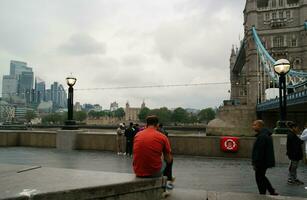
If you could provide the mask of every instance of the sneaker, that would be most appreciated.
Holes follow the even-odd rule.
[[[175,175],[174,177],[173,175],[171,182],[174,182],[176,179]]]
[[[173,184],[168,182],[166,185],[166,189],[171,190],[174,188]]]
[[[117,151],[117,155],[120,155],[122,153],[118,152]]]
[[[270,195],[277,196],[280,194],[275,191],[272,193],[270,193]]]
[[[168,195],[169,197],[171,193],[170,192],[166,190],[166,192],[165,190],[162,194],[162,198],[164,198],[164,199],[168,197]]]
[[[292,185],[296,185],[296,182],[293,180],[289,179],[287,182],[287,184]]]
[[[298,185],[303,185],[305,183],[303,182],[298,179],[297,179],[293,181]]]

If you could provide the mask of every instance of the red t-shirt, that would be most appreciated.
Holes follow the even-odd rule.
[[[133,167],[134,171],[137,176],[150,176],[154,174],[160,170],[162,166],[162,162],[161,157],[163,152],[167,154],[171,152],[170,144],[167,137],[153,128],[147,128],[139,133],[138,132],[134,139],[133,154]]]

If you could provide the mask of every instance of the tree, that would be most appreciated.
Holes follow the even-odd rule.
[[[179,107],[175,109],[172,114],[172,121],[175,122],[184,123],[188,122],[188,115],[187,111],[180,107]]]
[[[198,117],[200,122],[206,122],[206,123],[215,118],[216,113],[213,108],[209,107],[211,108],[202,109],[198,114]]]
[[[114,111],[114,116],[117,118],[123,118],[125,116],[125,112],[123,108],[121,107],[119,108],[118,109]]]
[[[159,120],[159,122],[166,124],[171,122],[172,114],[172,112],[165,107],[161,107],[163,108],[157,109],[156,114],[158,116]]]
[[[36,115],[35,111],[31,110],[27,110],[25,116],[25,118],[28,123],[32,121],[31,120],[35,118],[36,116]]]
[[[47,115],[42,118],[42,123],[47,124],[64,124],[65,118],[67,115],[67,113],[52,113],[48,115]]]
[[[92,118],[98,118],[99,116],[99,112],[97,112],[93,110],[91,110],[90,112],[89,110],[88,116]]]
[[[150,113],[150,109],[146,107],[145,107],[141,109],[138,115],[138,116],[140,120],[140,121],[145,122],[147,117]]]
[[[76,111],[78,112],[74,112],[74,118],[76,121],[80,121],[81,122],[85,120],[86,120],[87,116],[87,113],[84,111]]]

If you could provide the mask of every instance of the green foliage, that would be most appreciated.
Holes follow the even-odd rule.
[[[84,111],[77,111],[76,113],[75,111],[73,115],[75,120],[81,122],[85,120],[86,120],[87,116],[87,113]]]
[[[35,118],[37,116],[35,112],[36,111],[31,110],[27,110],[25,114],[25,118],[27,122],[31,122],[31,120]]]
[[[166,124],[170,123],[171,121],[172,116],[172,112],[165,107],[163,107],[159,109],[155,109],[150,112],[151,115],[157,115],[157,118],[158,116],[160,122]]]
[[[67,117],[67,113],[52,113],[47,115],[42,118],[42,123],[45,124],[64,124],[64,122]]]
[[[141,109],[138,115],[138,116],[140,120],[140,121],[145,122],[146,121],[146,117],[150,115],[150,109],[146,107],[145,107]]]
[[[206,122],[206,123],[215,118],[216,113],[214,109],[212,108],[205,108],[207,109],[202,109],[198,114],[199,121],[202,122]]]
[[[117,118],[123,118],[125,116],[125,112],[123,108],[121,107],[116,110],[112,112],[114,112],[114,116]]]
[[[122,107],[120,108],[116,109],[118,110],[112,111],[112,112],[108,110],[98,111],[91,110],[88,114],[89,117],[92,118],[106,117],[110,117],[123,118],[125,116],[125,112],[123,108]]]
[[[175,109],[172,114],[172,120],[173,122],[186,123],[190,120],[187,119],[189,118],[188,113],[187,111],[180,107],[179,107]]]

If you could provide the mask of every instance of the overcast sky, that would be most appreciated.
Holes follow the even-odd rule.
[[[117,101],[121,107],[128,101],[132,107],[139,107],[144,99],[148,108],[169,107],[202,108],[219,106],[223,99],[229,98],[230,84],[204,86],[109,90],[76,90],[88,88],[103,88],[121,86],[134,86],[176,84],[186,84],[229,81],[229,58],[232,45],[239,45],[239,36],[243,37],[243,11],[246,0],[128,0],[10,0],[0,0],[0,77],[9,73],[9,66],[10,60],[17,60],[26,62],[32,67],[35,74],[46,82],[48,89],[54,80],[66,86],[65,79],[71,72],[77,79],[75,87],[75,100],[84,103],[98,103],[105,109],[109,108],[110,102]],[[2,80],[0,84],[2,90]]]

